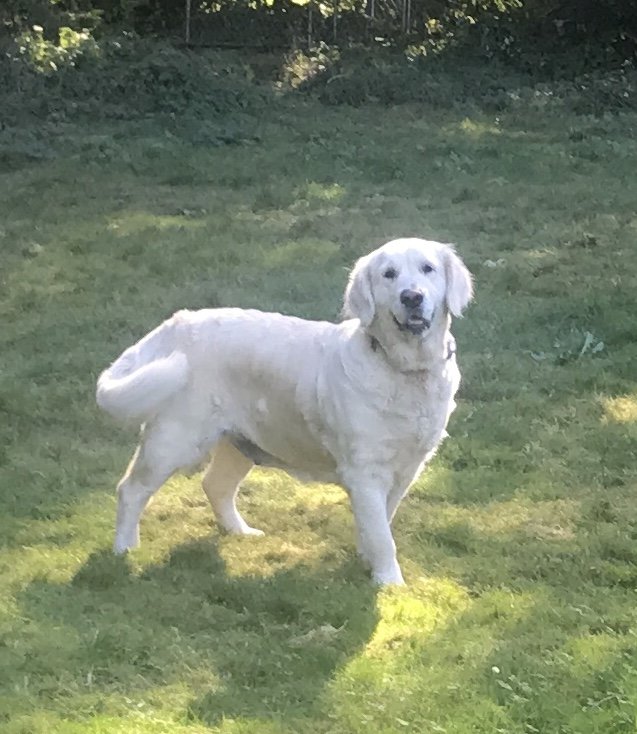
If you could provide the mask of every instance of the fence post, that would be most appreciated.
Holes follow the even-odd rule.
[[[338,0],[333,0],[333,43],[336,44],[337,42],[337,27],[338,5]]]
[[[313,39],[313,0],[310,0],[308,7],[308,15],[307,38],[307,42],[308,50],[312,49]]]

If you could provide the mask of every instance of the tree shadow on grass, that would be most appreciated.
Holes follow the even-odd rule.
[[[117,714],[125,698],[146,701],[160,691],[186,685],[196,700],[177,712],[185,720],[209,721],[244,715],[267,719],[276,711],[278,718],[294,717],[297,707],[308,707],[340,667],[366,646],[377,624],[376,590],[355,559],[341,563],[332,557],[319,559],[315,565],[281,569],[268,576],[230,576],[216,544],[208,539],[189,542],[175,548],[168,558],[135,575],[129,561],[102,550],[91,555],[68,584],[36,579],[18,598],[31,630],[28,653],[10,662],[17,681],[29,677],[32,692],[47,696],[65,680],[67,687],[95,694],[104,713]],[[45,707],[64,705],[63,716],[85,716],[87,704],[78,696],[57,702],[54,695]]]
[[[176,547],[168,557],[135,574],[130,561],[100,550],[89,558],[68,583],[36,579],[18,597],[21,615],[29,621],[19,645],[5,645],[8,669],[16,681],[29,680],[31,700],[67,719],[84,719],[98,710],[105,715],[126,718],[137,705],[161,708],[182,721],[220,727],[227,719],[251,720],[259,730],[298,731],[325,717],[360,723],[372,714],[374,730],[396,731],[396,721],[433,721],[454,731],[477,730],[543,731],[627,732],[630,718],[630,684],[635,667],[633,590],[637,557],[628,540],[609,532],[586,533],[588,519],[577,514],[571,536],[543,537],[534,526],[511,527],[492,533],[461,524],[413,533],[417,525],[398,528],[397,537],[411,577],[406,595],[392,595],[371,655],[361,655],[381,621],[376,592],[354,558],[345,561],[338,551],[322,554],[315,563],[282,568],[267,576],[232,576],[214,539],[193,540]],[[429,575],[424,582],[413,577],[415,565]],[[243,539],[238,539],[231,551],[240,555]],[[608,526],[614,518],[607,514],[602,519]]]

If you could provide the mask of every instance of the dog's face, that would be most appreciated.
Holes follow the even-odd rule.
[[[384,328],[395,328],[400,332],[418,337],[425,335],[438,314],[449,313],[458,316],[472,298],[472,281],[468,270],[450,245],[413,238],[405,238],[391,241],[359,260],[352,271],[345,295],[344,315],[359,319],[364,327],[369,327],[376,318],[382,321]]]

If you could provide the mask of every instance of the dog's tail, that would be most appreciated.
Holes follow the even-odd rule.
[[[153,417],[164,403],[187,384],[189,373],[189,364],[185,352],[179,348],[178,330],[182,328],[177,316],[165,322],[128,349],[98,377],[96,397],[98,405],[112,416],[122,421],[131,420],[145,421]]]

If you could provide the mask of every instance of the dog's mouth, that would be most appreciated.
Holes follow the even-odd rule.
[[[407,331],[416,336],[424,333],[431,325],[431,321],[420,315],[410,315],[404,322],[400,322],[393,314],[394,321],[400,331]]]

